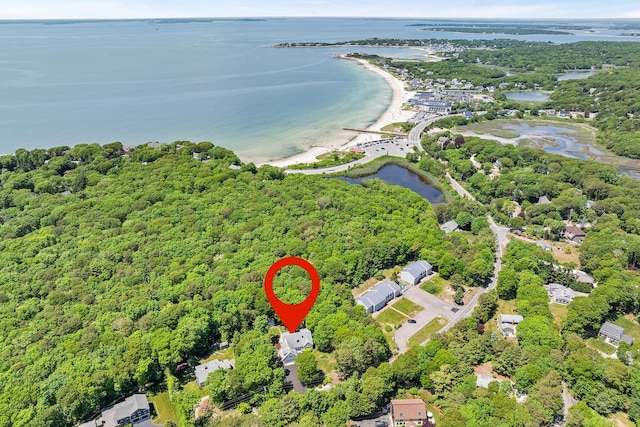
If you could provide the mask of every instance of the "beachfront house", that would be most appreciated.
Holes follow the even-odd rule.
[[[624,328],[616,325],[609,322],[605,322],[601,327],[599,331],[599,337],[604,339],[605,342],[612,345],[616,347],[622,342],[632,345],[634,340],[631,336],[624,334]]]
[[[432,273],[432,265],[426,261],[422,260],[419,260],[408,265],[402,270],[399,276],[402,281],[411,285],[415,285],[421,281],[424,278]]]
[[[202,387],[205,383],[207,378],[208,378],[209,374],[219,369],[233,369],[233,361],[225,359],[220,361],[218,360],[213,360],[197,366],[195,368],[195,375],[197,383]]]
[[[299,331],[294,333],[290,333],[286,332],[281,334],[277,346],[278,354],[284,366],[293,364],[296,357],[306,349],[312,349],[313,345],[312,332],[308,329],[304,328]]]
[[[521,315],[516,315],[500,314],[497,321],[499,330],[502,332],[505,337],[516,337],[516,325],[524,320]]]
[[[99,417],[92,421],[81,424],[79,427],[121,427],[127,425],[135,425],[150,419],[150,406],[145,394],[134,394],[123,401],[103,411]]]
[[[388,280],[379,283],[370,289],[364,294],[356,298],[355,297],[356,304],[363,306],[368,313],[373,313],[380,310],[391,300],[401,295],[401,288],[397,283]]]

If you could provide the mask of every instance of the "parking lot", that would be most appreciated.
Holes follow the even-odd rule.
[[[372,155],[388,155],[392,156],[405,157],[408,152],[413,152],[413,147],[408,142],[406,138],[384,138],[358,143],[357,147],[364,149],[367,156]]]
[[[407,351],[407,341],[418,332],[438,316],[442,316],[449,320],[453,318],[459,310],[459,307],[447,303],[415,286],[407,289],[404,293],[405,298],[423,307],[425,309],[412,318],[417,322],[415,323],[405,322],[394,334],[394,339],[398,347],[399,354]]]
[[[371,419],[356,421],[352,422],[351,426],[368,427],[378,427],[375,423],[379,421],[383,422],[387,422],[387,426],[392,426],[390,413],[385,415],[382,415]]]

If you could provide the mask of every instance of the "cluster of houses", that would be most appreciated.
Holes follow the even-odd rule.
[[[357,305],[363,306],[368,313],[373,313],[380,310],[395,298],[401,296],[403,288],[397,283],[391,280],[387,280],[377,284],[371,288],[365,293],[355,299]],[[400,281],[408,285],[415,285],[432,273],[433,266],[425,260],[419,260],[408,265],[402,270],[398,276]]]

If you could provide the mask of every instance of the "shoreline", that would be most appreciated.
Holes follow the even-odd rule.
[[[402,107],[406,101],[410,93],[406,90],[403,82],[391,74],[385,71],[363,59],[348,57],[344,54],[334,56],[337,58],[356,62],[366,69],[375,73],[384,79],[392,91],[392,98],[387,108],[374,123],[367,127],[366,130],[371,131],[379,131],[385,126],[392,123],[406,121],[413,115],[413,112],[402,110]],[[299,163],[313,163],[317,161],[316,157],[322,154],[338,150],[343,150],[357,145],[358,143],[367,141],[371,138],[371,134],[359,133],[346,142],[337,141],[329,141],[320,146],[314,146],[303,152],[280,160],[262,162],[256,166],[260,166],[266,164],[278,167],[285,167]]]

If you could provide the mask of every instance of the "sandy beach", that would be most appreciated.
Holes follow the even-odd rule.
[[[405,90],[405,86],[403,82],[391,74],[371,64],[365,60],[338,55],[337,57],[344,60],[349,60],[357,62],[362,66],[384,78],[392,90],[392,98],[388,107],[378,120],[367,128],[367,130],[374,131],[379,131],[385,126],[392,123],[406,121],[415,113],[403,110],[402,107],[409,97],[409,92]],[[335,141],[331,141],[324,146],[317,146],[297,155],[276,161],[264,162],[274,166],[283,167],[299,163],[312,163],[316,161],[316,157],[324,153],[336,150],[335,145]],[[369,134],[356,134],[354,131],[354,137],[337,148],[337,149],[342,150],[368,140],[375,135]]]

